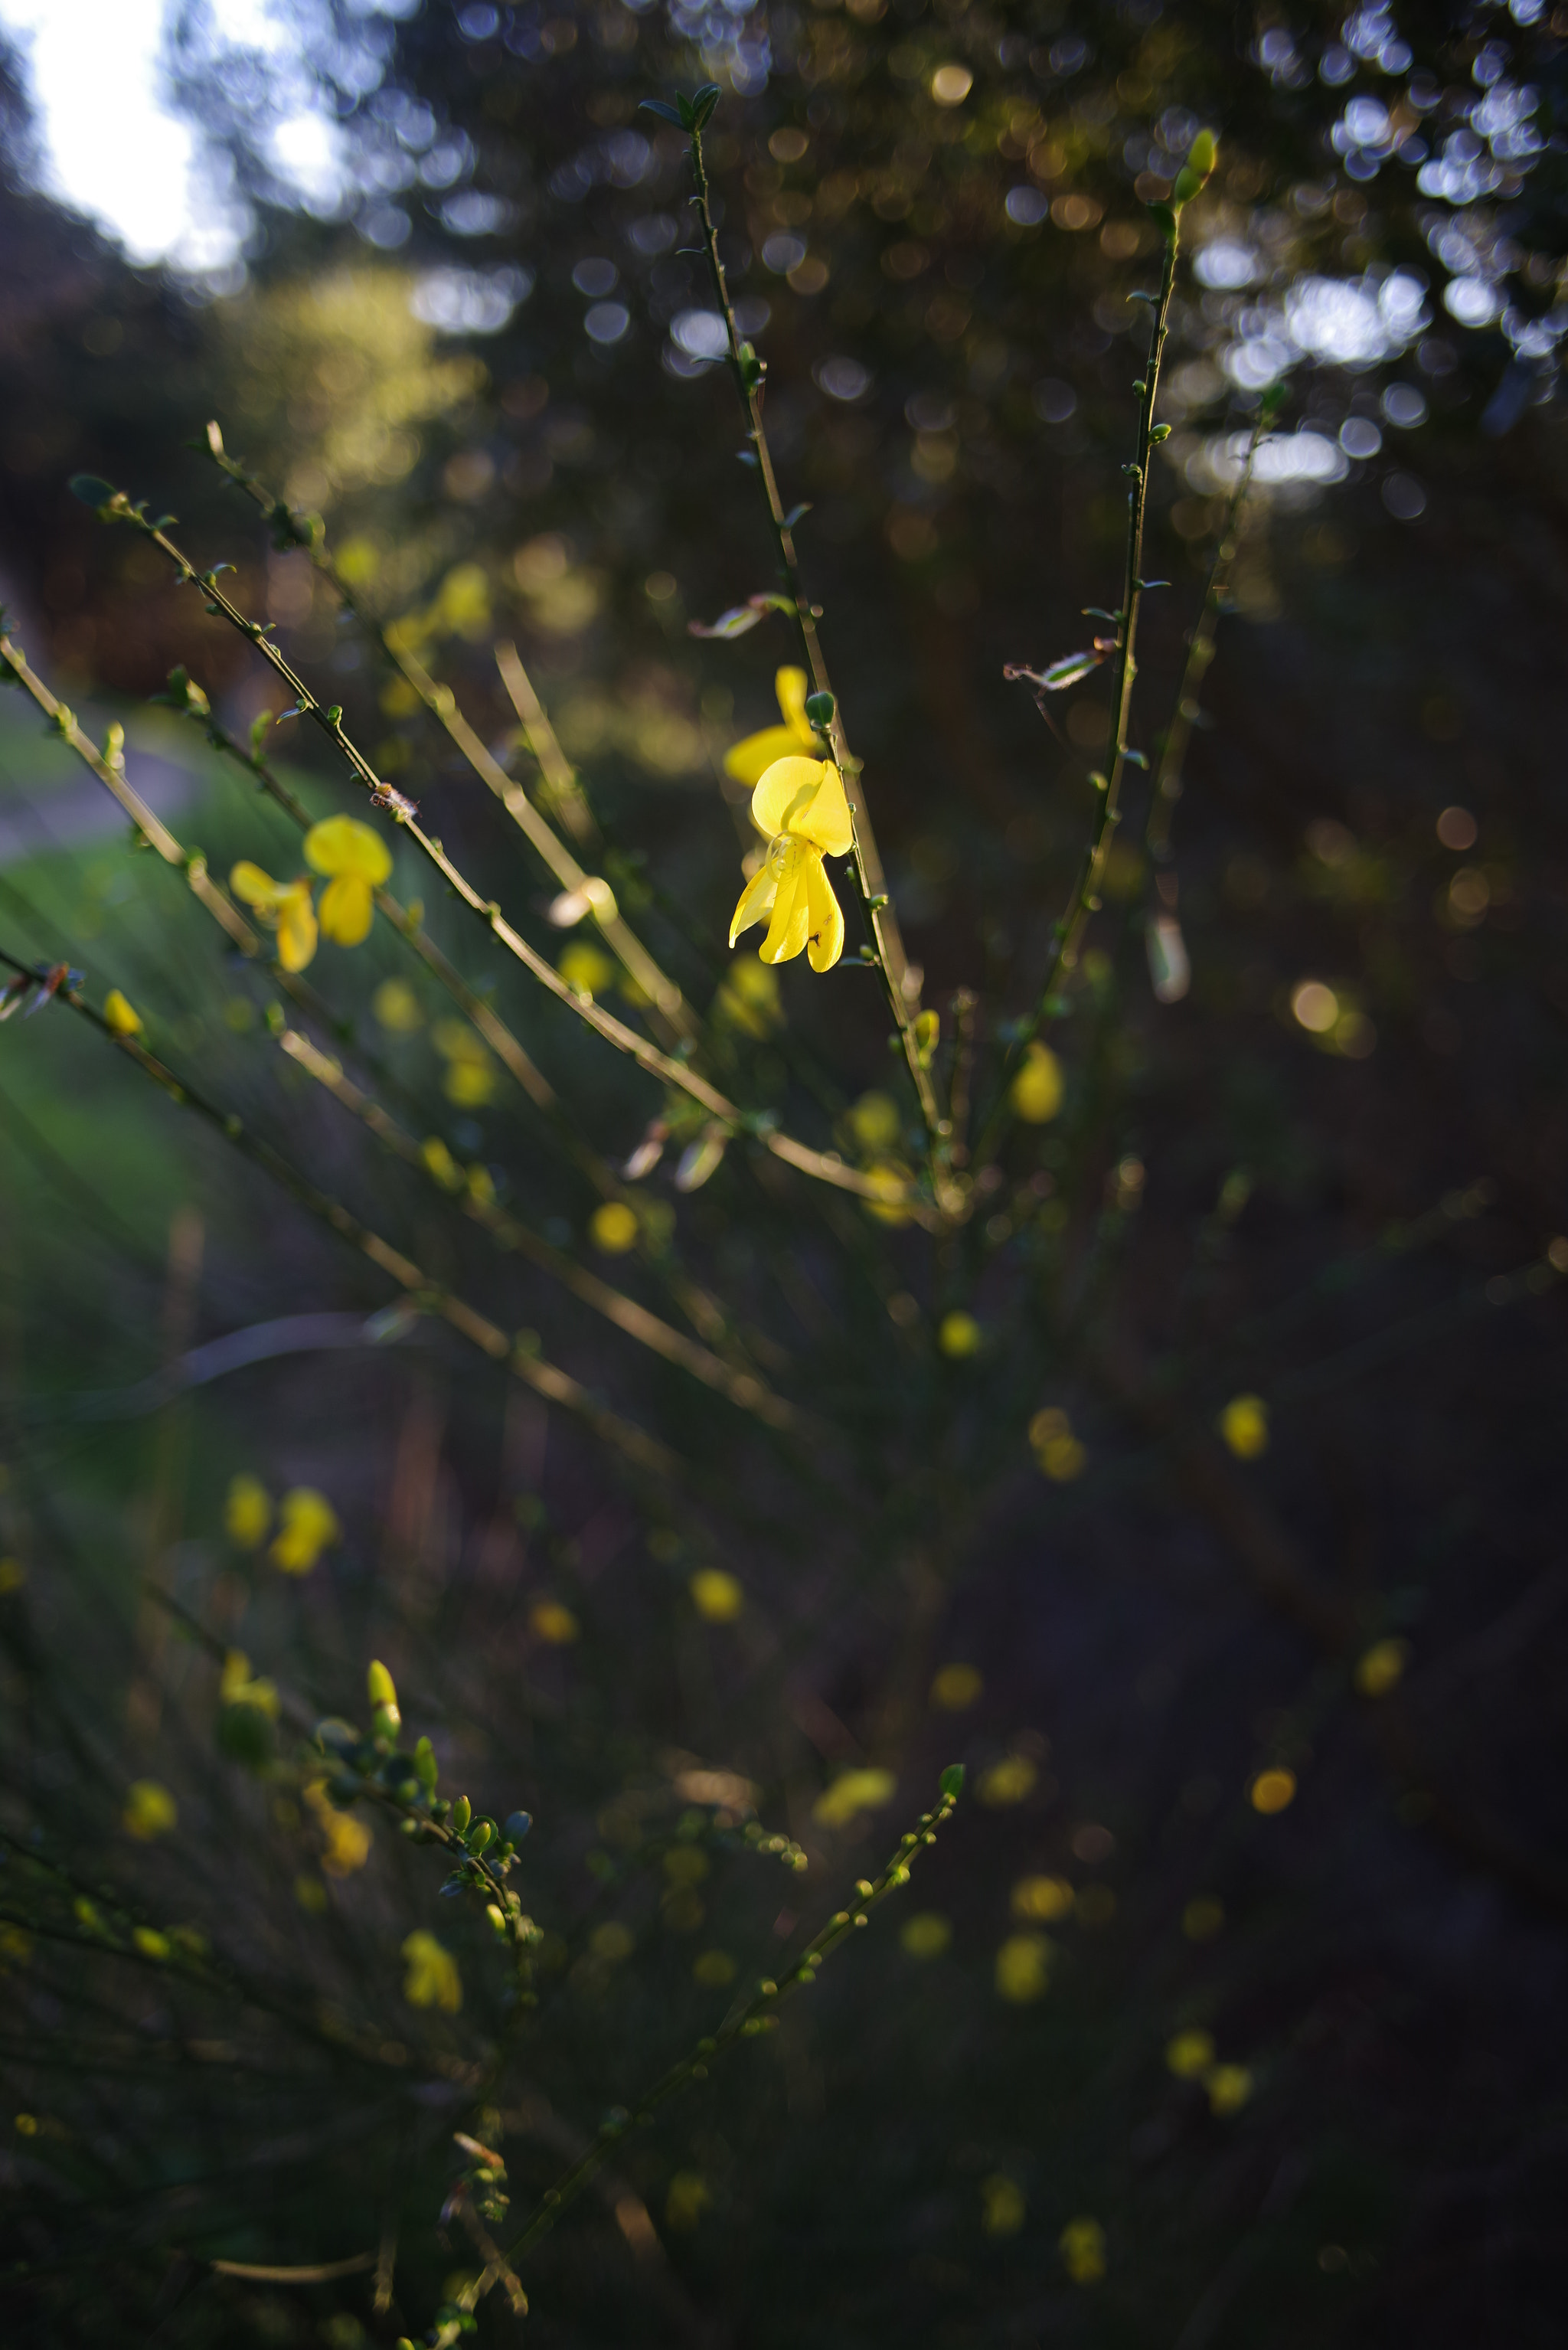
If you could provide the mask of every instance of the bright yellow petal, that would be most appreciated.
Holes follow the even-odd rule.
[[[815,744],[815,732],[805,715],[805,705],[809,691],[807,673],[798,667],[785,666],[775,673],[775,691],[785,725],[794,738],[794,747],[810,750]]]
[[[766,918],[773,907],[777,887],[777,877],[772,868],[771,860],[766,860],[747,884],[737,905],[731,927],[729,943],[732,948],[737,938],[742,931]]]
[[[328,876],[353,875],[374,887],[384,883],[391,872],[391,857],[383,839],[373,828],[348,816],[336,816],[312,826],[305,839],[306,860],[318,872]]]
[[[758,830],[771,840],[785,833],[800,830],[804,816],[813,806],[823,779],[824,762],[794,754],[774,760],[759,779],[752,800],[752,818]]]
[[[784,859],[771,925],[759,951],[762,962],[771,964],[795,958],[805,949],[810,923],[808,897],[801,852],[792,844]]]
[[[725,754],[724,771],[734,780],[747,785],[755,785],[767,768],[779,759],[801,752],[802,737],[787,726],[774,726],[763,729],[735,744]]]
[[[827,761],[822,764],[820,785],[808,808],[793,824],[791,828],[827,855],[847,854],[853,844],[853,828],[842,779],[835,764]]]
[[[322,933],[327,938],[348,948],[362,942],[370,930],[374,905],[368,881],[356,873],[340,873],[330,881],[320,901],[319,920]]]
[[[298,972],[312,961],[317,946],[317,924],[308,886],[301,881],[280,894],[277,922],[279,963],[286,972]]]
[[[841,909],[825,870],[821,855],[807,849],[803,858],[809,920],[808,953],[812,967],[820,973],[831,969],[839,960],[843,951],[845,929]]]
[[[286,892],[286,886],[278,884],[258,866],[248,860],[241,860],[231,869],[230,887],[236,897],[257,910],[268,912],[275,911]]]

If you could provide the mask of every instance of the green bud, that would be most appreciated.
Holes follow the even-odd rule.
[[[528,1834],[533,1825],[531,1814],[524,1810],[518,1810],[508,1815],[504,1825],[503,1833],[506,1840],[514,1846],[519,1845]]]
[[[395,1686],[386,1667],[379,1661],[372,1661],[369,1666],[367,1677],[368,1695],[373,1706],[395,1707],[397,1703]]]
[[[965,1780],[965,1766],[960,1762],[944,1768],[939,1782],[941,1792],[945,1796],[955,1799],[961,1794]]]
[[[414,1770],[420,1784],[429,1792],[433,1790],[437,1783],[438,1766],[429,1737],[421,1737],[414,1751]]]
[[[340,725],[342,718],[342,706],[334,704],[328,707],[325,713],[328,724],[334,727]]]
[[[467,1835],[466,1841],[469,1851],[476,1856],[482,1854],[490,1844],[494,1834],[493,1825],[488,1820],[481,1819]]]
[[[805,715],[815,727],[825,729],[831,724],[836,712],[836,698],[830,691],[816,691],[807,696],[805,705]]]
[[[465,1834],[472,1817],[472,1805],[467,1795],[460,1795],[452,1804],[450,1818],[451,1825],[460,1834]]]
[[[1172,191],[1171,203],[1173,209],[1178,210],[1199,192],[1207,183],[1215,167],[1218,151],[1216,137],[1211,131],[1206,130],[1199,132],[1189,149],[1188,158],[1179,173]]]

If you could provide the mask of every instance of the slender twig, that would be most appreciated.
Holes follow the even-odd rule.
[[[598,830],[576,774],[565,754],[555,729],[512,642],[500,640],[493,649],[498,671],[518,718],[524,743],[534,759],[554,802],[582,847],[601,847]]]
[[[934,1152],[940,1161],[950,1128],[940,1110],[915,1029],[919,1006],[893,910],[887,895],[859,764],[850,751],[837,699],[824,730],[839,769],[850,782],[854,843],[849,872],[868,943]],[[814,691],[832,693],[816,626],[821,609],[811,601],[801,575],[791,520],[784,508],[762,416],[763,369],[740,338],[713,220],[700,126],[691,131],[691,158],[707,261],[726,330],[730,368],[746,419],[750,451],[774,538],[781,577]]]

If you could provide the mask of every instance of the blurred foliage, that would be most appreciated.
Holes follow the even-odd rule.
[[[351,2344],[421,2334],[487,2256],[450,2197],[500,2147],[511,2236],[609,2117],[824,1919],[962,1754],[972,1796],[908,1904],[852,1939],[779,2029],[682,2094],[530,2260],[527,2323],[550,2341],[970,2345],[1556,2342],[1561,2302],[1563,1581],[1555,1555],[1562,1404],[1567,849],[1551,791],[1563,524],[1562,11],[1153,5],[550,10],[296,1],[281,50],[237,53],[188,10],[173,56],[223,172],[254,208],[243,268],[203,286],[130,266],[31,192],[24,109],[1,195],[0,551],[34,663],[69,698],[119,715],[130,774],[223,875],[303,870],[298,837],[201,728],[139,706],[178,660],[241,741],[278,685],[140,538],[100,528],[66,480],[88,470],[180,512],[178,536],[279,639],[422,818],[570,983],[649,1031],[649,1011],[592,929],[549,919],[558,884],[316,570],[223,485],[200,445],[209,414],[231,447],[323,521],[346,581],[550,806],[491,651],[516,646],[580,769],[620,907],[680,982],[701,1069],[888,1186],[867,1205],[788,1173],[585,1035],[460,916],[395,829],[391,887],[571,1105],[572,1144],[381,924],[306,974],[316,1007],[226,951],[205,915],[117,820],[94,833],[99,789],[12,693],[0,704],[0,946],[119,988],[151,1051],[684,1465],[661,1481],[464,1349],[54,1002],[0,1028],[5,2291],[18,2340]],[[1044,705],[1002,664],[1044,666],[1116,600],[1147,209],[1197,129],[1222,131],[1222,167],[1191,214],[1156,464],[1139,729],[1153,749],[1195,620],[1240,438],[1272,373],[1289,387],[1218,629],[1219,654],[1160,868],[1193,972],[1189,993],[1157,1003],[1142,964],[1152,876],[1137,791],[1017,1130],[974,1180],[970,1213],[932,1236],[896,1203],[919,1163],[885,1019],[852,965],[820,979],[725,956],[745,795],[723,771],[736,739],[773,723],[784,624],[732,646],[687,632],[773,583],[689,233],[682,142],[638,103],[709,75],[726,85],[709,148],[743,327],[769,364],[765,413],[911,953],[925,967],[941,1086],[989,1099],[1008,1020],[1030,1003],[1093,816],[1104,685]],[[539,2007],[389,1817],[335,1803],[312,1723],[363,1714],[371,1655],[387,1658],[445,1783],[537,1816],[514,1881],[539,1930]],[[811,1417],[780,1436],[514,1255],[497,1256],[479,1207],[508,1217]],[[415,1157],[386,1150],[277,1045],[292,1026],[399,1122]],[[265,737],[310,817],[368,811],[296,723]],[[305,207],[278,129],[319,108],[342,186]],[[482,2338],[513,2327],[499,2293],[480,2303]]]

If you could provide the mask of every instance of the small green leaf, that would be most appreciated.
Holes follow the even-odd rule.
[[[83,473],[71,476],[68,485],[73,494],[89,506],[99,509],[113,500],[118,494],[113,484],[96,475]]]
[[[1169,423],[1159,423],[1152,427],[1149,437],[1152,443],[1160,443],[1169,437],[1173,429]]]
[[[692,127],[699,131],[705,127],[718,105],[722,93],[718,85],[710,83],[701,87],[693,95],[691,102]]]
[[[414,1750],[414,1770],[420,1783],[427,1792],[433,1791],[438,1779],[438,1765],[431,1743],[428,1737],[421,1736]]]
[[[373,1706],[397,1706],[396,1688],[388,1669],[379,1661],[372,1661],[368,1669],[367,1679],[368,1694]]]
[[[960,1762],[944,1768],[939,1782],[941,1793],[946,1796],[955,1799],[962,1794],[965,1779],[965,1766]]]
[[[339,726],[342,719],[342,706],[334,704],[328,707],[325,713],[327,723],[334,727]]]
[[[677,128],[684,128],[681,117],[675,108],[659,99],[646,99],[640,102],[639,110],[646,110]]]

